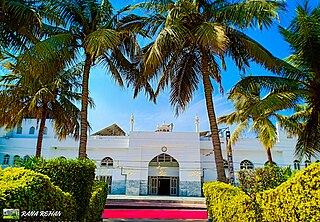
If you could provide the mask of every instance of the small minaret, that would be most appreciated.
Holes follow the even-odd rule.
[[[130,118],[130,132],[134,131],[133,130],[134,120],[134,115],[132,114]]]
[[[170,130],[171,133],[173,130],[173,128],[174,124],[172,123],[169,124]]]
[[[195,118],[196,132],[199,132],[199,118],[197,114]]]

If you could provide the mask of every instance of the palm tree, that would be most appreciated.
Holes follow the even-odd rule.
[[[238,140],[242,133],[250,127],[249,131],[253,131],[255,133],[266,150],[269,164],[273,165],[271,150],[278,140],[277,130],[273,122],[275,118],[279,120],[282,116],[276,113],[278,111],[291,106],[299,100],[295,93],[273,91],[263,96],[264,91],[260,84],[254,82],[249,85],[236,84],[230,91],[228,99],[232,101],[235,109],[235,111],[231,113],[218,118],[218,124],[224,123],[230,125],[237,124],[235,129],[230,138],[228,146],[234,145]]]
[[[155,0],[149,6],[162,4],[166,6],[168,10],[165,21],[161,27],[155,41],[146,47],[141,70],[148,79],[160,77],[156,95],[170,84],[170,103],[175,109],[177,115],[185,110],[202,81],[209,120],[218,179],[220,181],[226,181],[220,142],[212,97],[213,89],[212,80],[219,84],[222,92],[221,78],[221,68],[226,69],[225,56],[231,57],[239,69],[245,69],[252,60],[275,72],[281,72],[285,68],[279,68],[281,63],[259,44],[245,34],[243,30],[256,25],[260,28],[270,26],[274,18],[278,16],[277,11],[283,9],[284,5],[278,1],[242,1],[231,3],[229,1],[179,0],[175,2]],[[217,63],[221,62],[221,66]]]
[[[79,122],[80,112],[74,103],[75,101],[79,101],[81,97],[80,93],[78,93],[80,86],[79,82],[81,75],[81,66],[67,70],[63,70],[53,76],[41,75],[40,79],[30,78],[22,72],[12,72],[0,78],[1,85],[0,96],[0,125],[10,128],[21,125],[24,118],[34,118],[40,123],[36,149],[36,158],[41,156],[42,143],[46,121],[48,118],[54,122],[55,131],[58,136],[58,139],[65,139],[67,135],[72,134],[75,139],[79,139]],[[10,70],[13,65],[9,63],[6,65]]]
[[[254,83],[259,83],[263,87],[270,90],[276,90],[283,93],[294,93],[302,99],[302,104],[293,106],[296,113],[288,117],[279,118],[281,126],[295,135],[299,137],[296,146],[296,153],[299,157],[308,156],[317,156],[320,152],[320,97],[320,56],[318,52],[320,49],[320,39],[319,34],[320,26],[319,22],[320,10],[320,5],[312,10],[308,5],[308,1],[304,4],[297,7],[296,12],[296,16],[291,22],[290,26],[287,28],[280,27],[280,31],[286,41],[289,43],[292,54],[285,60],[294,67],[291,72],[285,72],[280,76],[252,76],[244,78],[239,84],[243,86]]]
[[[42,18],[37,7],[41,6],[39,1],[21,0],[13,0],[9,1],[5,0],[0,0],[0,55],[4,53],[4,48],[10,48],[11,53],[12,53],[26,49],[24,48],[36,40],[36,36],[38,36],[42,27]]]
[[[128,24],[119,20],[121,14],[129,9],[128,7],[116,12],[109,1],[87,0],[81,0],[69,2],[61,0],[46,1],[45,7],[47,10],[47,15],[51,18],[51,24],[54,28],[54,32],[56,35],[40,44],[32,50],[27,52],[20,62],[20,68],[28,61],[28,68],[38,73],[46,69],[50,69],[50,64],[47,63],[38,65],[40,61],[46,61],[40,58],[43,53],[42,49],[45,48],[51,53],[51,58],[59,57],[64,58],[65,63],[69,64],[77,60],[84,60],[83,76],[82,81],[81,112],[81,126],[79,150],[79,157],[84,158],[86,154],[88,123],[87,119],[89,91],[88,86],[91,67],[97,64],[100,64],[108,69],[111,75],[122,88],[125,84],[123,80],[129,78],[130,70],[134,67],[130,60],[136,57],[139,48],[135,38],[135,32],[137,28],[134,21],[130,20]],[[65,51],[59,54],[63,48]],[[34,60],[34,56],[40,57]]]

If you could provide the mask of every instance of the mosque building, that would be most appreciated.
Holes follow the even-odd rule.
[[[130,132],[126,133],[119,125],[113,124],[89,136],[87,146],[87,157],[96,162],[97,168],[95,173],[98,180],[102,180],[108,183],[111,194],[141,195],[201,196],[201,189],[203,182],[217,180],[211,137],[209,131],[199,132],[199,117],[195,118],[195,132],[175,132],[173,124],[163,124],[159,126],[152,132],[134,130],[134,116],[130,118]],[[14,165],[17,158],[26,158],[35,154],[35,150],[37,138],[37,121],[33,119],[26,119],[21,126],[13,129],[0,131],[0,164],[3,168]],[[263,166],[267,160],[266,152],[257,138],[242,138],[232,148],[233,163],[235,174],[243,168],[250,169]],[[76,158],[78,154],[78,142],[71,137],[62,141],[58,140],[51,121],[47,120],[41,155],[46,158]],[[278,140],[272,151],[273,161],[280,166],[291,166],[291,169],[299,169],[317,160],[311,159],[299,161],[294,155],[296,139],[278,127]],[[225,165],[226,173],[228,177],[228,167],[225,131],[220,130],[220,139]]]

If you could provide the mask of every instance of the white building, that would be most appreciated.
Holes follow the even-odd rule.
[[[88,137],[87,153],[88,157],[97,163],[96,178],[109,182],[111,194],[144,195],[167,195],[190,196],[201,196],[201,186],[203,182],[216,180],[216,173],[211,141],[206,132],[198,132],[199,122],[196,117],[196,132],[173,132],[173,124],[158,126],[155,132],[133,131],[134,120],[132,115],[130,132],[126,134],[118,125],[114,124]],[[8,131],[4,129],[0,132],[0,163],[3,168],[14,164],[15,158],[35,155],[36,140],[38,131],[35,120],[27,119],[21,127]],[[235,173],[241,168],[260,167],[266,163],[267,158],[265,150],[256,138],[243,138],[232,148]],[[47,120],[43,143],[42,154],[45,158],[63,157],[68,158],[76,158],[78,154],[78,142],[69,137],[63,141],[58,141],[51,122]],[[294,148],[297,140],[279,129],[279,140],[272,150],[273,161],[282,166],[292,166],[292,168],[300,168],[300,163],[294,158]],[[222,134],[220,138],[224,157],[226,160],[226,140]],[[308,164],[302,161],[301,168]],[[226,163],[226,174],[228,172]]]

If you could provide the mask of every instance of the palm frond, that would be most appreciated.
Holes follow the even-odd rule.
[[[276,128],[272,122],[267,118],[259,118],[259,119],[254,121],[252,127],[251,127],[254,131],[258,132],[258,137],[263,146],[267,149],[270,149],[276,144],[278,136],[277,137],[277,132]]]
[[[113,62],[109,59],[109,55],[103,54],[101,59],[103,60],[101,61],[104,65],[107,70],[108,70],[112,77],[119,86],[122,87],[124,86],[124,83],[121,75],[118,70],[118,69]]]
[[[36,9],[36,4],[31,4],[24,1],[15,1],[17,0],[10,1],[0,0],[0,10],[2,14],[0,20],[0,30],[1,34],[0,39],[0,44],[5,47],[10,48],[11,52],[18,51],[22,51],[35,41],[40,30],[42,26],[42,22],[41,17],[39,13]]]
[[[97,30],[91,33],[85,37],[83,44],[85,48],[86,52],[87,52],[94,56],[99,56],[103,54],[108,50],[114,48],[116,48],[120,43],[119,35],[115,30],[109,29],[104,29],[100,30]]]
[[[298,78],[302,74],[301,70],[297,68],[282,60],[275,57],[267,50],[260,44],[242,32],[228,27],[227,31],[227,35],[230,40],[229,48],[228,53],[233,59],[236,63],[237,66],[241,69],[249,65],[248,61],[253,61],[274,73],[276,73],[286,77],[293,78]]]
[[[242,121],[244,121],[243,117],[240,112],[236,111],[234,112],[233,112],[229,114],[220,116],[217,123],[220,124],[224,124],[222,123],[229,125],[237,124]]]
[[[261,29],[264,27],[269,28],[273,22],[274,19],[279,19],[279,10],[285,10],[285,5],[284,1],[271,1],[261,0],[253,1],[247,0],[245,1],[237,2],[229,4],[225,4],[218,8],[216,10],[214,14],[215,19],[221,22],[227,22],[237,26],[240,28],[257,27]]]
[[[290,117],[277,114],[276,117],[281,127],[286,130],[286,131],[291,133],[295,136],[299,136],[302,132],[304,128],[305,124],[305,122]]]
[[[296,10],[297,16],[292,21],[289,27],[285,29],[285,28],[280,27],[280,32],[288,43],[290,44],[290,47],[293,53],[290,57],[288,57],[287,61],[304,70],[308,70],[309,74],[316,72],[320,69],[320,63],[319,65],[320,57],[318,53],[317,53],[320,49],[320,44],[318,34],[320,26],[319,22],[320,14],[320,10],[318,7],[311,10],[308,9],[308,6],[298,6]]]
[[[154,43],[150,46],[146,54],[145,55],[144,64],[145,62],[145,69],[144,71],[146,74],[155,73],[155,70],[165,65],[167,60],[165,59],[169,58],[170,54],[170,49],[178,47],[182,44],[183,44],[182,39],[187,37],[189,33],[187,29],[186,29],[182,26],[172,26],[168,28],[164,28],[159,34],[157,38]]]
[[[49,73],[51,70],[53,74],[60,70],[67,65],[71,65],[75,59],[74,57],[75,55],[73,51],[67,46],[74,45],[74,37],[70,34],[60,34],[52,37],[43,41],[37,43],[31,48],[19,56],[19,59],[17,60],[16,67],[17,70],[24,70],[24,72],[29,72],[31,77],[38,76],[42,73]]]
[[[290,92],[302,89],[301,86],[300,82],[296,79],[287,78],[283,77],[271,76],[244,76],[246,77],[242,77],[240,81],[230,90],[231,92],[237,89],[238,90],[242,90],[246,92],[247,92],[253,87],[257,85],[263,90],[267,92],[275,91],[279,92],[284,91]]]
[[[216,54],[221,54],[225,49],[228,42],[228,40],[225,34],[225,28],[219,24],[218,23],[208,22],[204,22],[198,26],[194,28],[193,32],[196,38],[196,40],[201,46],[202,47],[210,47],[211,50]]]
[[[272,92],[265,96],[260,102],[259,106],[261,110],[265,110],[266,113],[273,113],[280,110],[283,110],[291,108],[296,104],[302,101],[300,99],[300,94],[290,91],[283,91],[281,92]]]
[[[315,157],[319,156],[320,152],[320,137],[319,139],[320,131],[320,112],[317,110],[313,110],[310,115],[310,117],[307,121],[305,126],[299,135],[298,140],[296,145],[296,149],[295,153],[298,157],[302,158],[304,156],[310,156],[310,155]]]
[[[197,58],[191,51],[190,53],[186,53],[180,57],[175,68],[175,75],[173,79],[171,79],[170,103],[174,107],[176,116],[182,111],[182,112],[186,109],[187,105],[192,99],[195,92],[198,88],[199,80],[199,73],[200,69],[199,62]]]
[[[237,125],[233,132],[232,133],[229,141],[228,146],[233,145],[237,142],[244,131],[245,130],[249,127],[249,122],[250,121],[246,120]]]
[[[169,62],[163,72],[158,82],[158,84],[157,88],[155,92],[155,96],[157,97],[161,91],[162,91],[167,87],[169,83],[174,77],[176,62],[180,59],[178,58],[184,55],[183,53],[184,45],[182,45],[179,50],[178,48],[171,57],[170,61]]]

